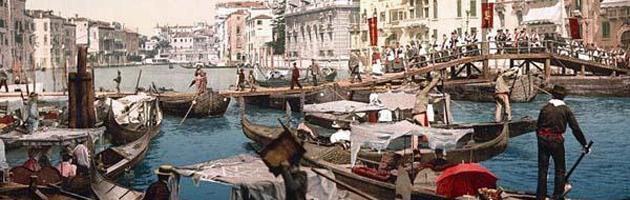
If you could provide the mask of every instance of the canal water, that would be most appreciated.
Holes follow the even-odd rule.
[[[628,140],[630,132],[630,98],[568,97],[567,102],[575,114],[588,140],[594,140],[593,152],[586,157],[571,178],[573,189],[569,197],[588,199],[615,199],[630,198],[630,160],[628,156],[630,142]],[[203,161],[224,158],[243,153],[253,153],[248,147],[249,140],[242,134],[238,112],[238,107],[233,100],[224,117],[212,119],[187,119],[183,125],[179,125],[181,118],[166,117],[162,126],[161,134],[152,141],[146,157],[132,172],[122,177],[118,182],[143,191],[152,181],[157,180],[152,170],[164,164],[179,166],[198,163]],[[508,148],[503,154],[482,163],[499,177],[499,185],[509,189],[516,189],[535,192],[537,177],[537,149],[536,138],[532,133],[511,140]],[[110,68],[96,69],[95,78],[96,86],[112,90],[115,86],[112,80],[116,75],[117,70],[121,70],[123,79],[122,89],[128,91],[135,87],[139,71],[143,69],[139,86],[147,86],[153,81],[158,87],[162,86],[182,91],[193,91],[187,88],[191,79],[192,70],[177,67],[170,69],[166,66],[143,66],[114,69]],[[181,182],[180,197],[184,199],[227,199],[230,194],[230,187],[214,183],[202,183],[195,185],[191,179],[183,178]],[[488,103],[481,103],[458,101],[452,107],[455,120],[459,122],[470,122],[489,121],[493,119],[494,104]],[[285,115],[283,111],[248,106],[246,114],[253,122],[276,126],[278,117]],[[209,85],[214,88],[225,89],[234,84],[236,76],[234,69],[214,69],[209,71]],[[546,95],[539,95],[534,102],[513,104],[514,118],[529,116],[536,118],[540,109],[550,97]],[[581,148],[569,131],[565,136],[568,168],[575,162],[581,152]],[[9,161],[12,166],[21,164],[26,154],[22,151],[8,152]],[[52,86],[50,80],[39,78],[44,81],[45,85]],[[550,178],[550,190],[553,178]]]

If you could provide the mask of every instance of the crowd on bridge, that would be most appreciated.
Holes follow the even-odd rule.
[[[482,44],[476,30],[470,33],[466,32],[461,36],[455,29],[450,35],[444,34],[439,39],[437,35],[432,35],[429,41],[412,40],[407,44],[397,43],[373,48],[370,61],[366,53],[351,53],[349,67],[351,73],[359,73],[363,67],[356,66],[371,66],[369,72],[375,75],[380,75],[387,73],[403,71],[408,68],[417,68],[427,66],[431,63],[445,62],[462,57],[482,54],[481,48]],[[630,54],[627,54],[625,49],[620,46],[614,48],[597,46],[593,43],[585,44],[580,40],[573,40],[564,38],[558,34],[539,34],[536,30],[520,29],[516,28],[511,31],[507,29],[499,29],[487,35],[489,54],[511,54],[540,53],[547,52],[555,54],[568,56],[578,59],[585,60],[611,66],[630,69]]]

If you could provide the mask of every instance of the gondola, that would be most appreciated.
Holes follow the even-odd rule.
[[[116,145],[123,145],[135,141],[143,136],[148,131],[150,131],[149,135],[155,137],[159,132],[163,117],[161,108],[158,104],[157,100],[153,100],[147,104],[150,108],[148,113],[151,113],[152,116],[148,122],[144,120],[138,123],[133,123],[122,125],[116,120],[116,116],[114,116],[113,112],[110,106],[107,123],[105,123],[107,130],[111,137],[111,142]]]
[[[188,112],[187,118],[205,118],[209,117],[211,118],[223,116],[227,109],[231,100],[231,98],[220,95],[218,92],[213,91],[209,88],[206,92],[199,96],[193,95],[178,95],[174,93],[163,93],[158,95],[160,105],[165,114],[181,117],[185,117]],[[193,100],[196,103],[193,105]]]
[[[139,200],[143,198],[144,194],[143,192],[133,190],[122,186],[118,184],[113,181],[109,180],[100,173],[96,171],[93,176],[93,182],[91,186],[92,193],[93,193],[95,198],[101,200]]]
[[[53,186],[48,186],[26,185],[14,183],[4,183],[0,185],[0,199],[14,199],[18,200],[37,199],[60,200],[91,200],[91,198],[85,197],[80,195],[65,191],[57,187]]]
[[[153,130],[160,127],[158,126],[149,126],[145,131],[143,135],[135,141],[122,146],[111,147],[101,152],[96,155],[97,162],[99,163],[98,170],[102,170],[106,177],[114,179],[124,172],[124,171],[132,168],[144,158],[148,149],[149,144],[151,140],[157,132]]]
[[[452,150],[447,151],[448,159],[450,163],[471,162],[479,162],[489,159],[502,153],[507,149],[509,137],[509,125],[505,125],[498,127],[484,129],[482,130],[487,132],[478,132],[483,129],[474,130],[474,132],[465,136],[457,142],[459,146]],[[245,135],[254,142],[264,146],[268,144],[283,131],[283,127],[276,127],[254,124],[249,121],[245,116],[241,116],[242,128]],[[379,162],[383,154],[379,152],[367,150],[360,150],[358,157],[377,162]],[[425,163],[435,158],[434,151],[427,149],[420,149],[421,158],[420,162]],[[475,141],[476,135],[496,135],[496,137],[486,141]],[[412,151],[407,149],[400,151],[405,157],[410,156]]]
[[[495,90],[495,83],[488,80],[475,81],[464,80],[466,81],[450,81],[446,83],[445,91],[450,94],[454,100],[462,100],[484,102],[494,102]],[[537,87],[541,87],[537,77],[531,75],[527,75],[516,79],[507,79],[508,85],[510,88],[510,101],[515,102],[530,102],[534,100],[538,93]]]

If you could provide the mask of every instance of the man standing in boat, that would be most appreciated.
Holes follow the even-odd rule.
[[[116,90],[119,94],[120,93],[120,89],[121,77],[121,72],[119,69],[117,72],[117,77],[114,79],[113,80],[116,84]]]
[[[563,135],[568,125],[572,130],[574,136],[582,146],[585,153],[590,152],[584,135],[574,115],[564,101],[567,92],[564,87],[555,85],[552,92],[553,99],[548,102],[541,110],[538,120],[537,129],[538,151],[538,162],[539,172],[538,176],[537,199],[542,200],[546,199],[547,189],[547,179],[550,156],[554,160],[555,174],[553,199],[562,199],[565,185],[565,176],[566,170],[564,140]]]
[[[170,200],[170,194],[171,190],[170,190],[168,185],[169,178],[173,175],[172,170],[172,166],[167,165],[163,165],[158,169],[154,170],[158,177],[158,180],[150,185],[147,189],[143,198],[143,200]]]
[[[495,122],[499,122],[503,121],[503,106],[505,109],[505,113],[508,121],[511,120],[511,111],[509,95],[510,95],[510,89],[507,83],[505,82],[504,77],[509,77],[516,74],[517,70],[509,70],[505,71],[501,70],[498,75],[496,79],[495,86],[495,106],[496,104],[495,113]]]
[[[302,85],[299,82],[300,73],[298,68],[297,67],[296,63],[295,62],[293,63],[292,76],[290,89],[293,90],[295,85],[296,85],[301,89],[302,89]]]
[[[425,82],[424,88],[416,94],[416,98],[414,106],[412,112],[415,123],[419,124],[424,127],[428,127],[429,125],[428,117],[426,113],[427,112],[427,108],[429,101],[429,93],[437,84],[441,77],[434,77],[430,83]],[[412,146],[412,149],[416,149],[419,145],[418,136],[414,135],[411,142]]]

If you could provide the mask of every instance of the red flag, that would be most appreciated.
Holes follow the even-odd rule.
[[[377,22],[377,18],[375,17],[368,19],[369,25],[370,43],[371,46],[377,46],[378,42]]]
[[[569,20],[570,28],[571,38],[574,39],[582,39],[581,36],[580,32],[579,23],[577,18],[570,18]]]
[[[493,28],[493,11],[494,3],[482,3],[482,14],[483,12],[482,21],[482,28],[486,28],[491,29]]]

